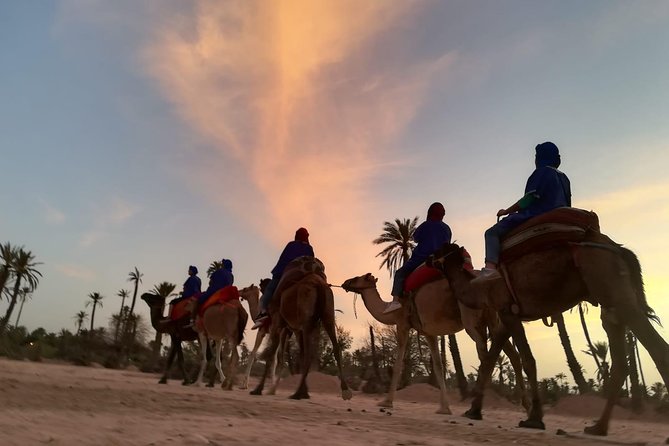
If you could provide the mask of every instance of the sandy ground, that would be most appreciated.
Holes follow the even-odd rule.
[[[375,405],[379,398],[356,393],[351,401],[340,400],[336,378],[318,374],[312,375],[310,400],[294,401],[287,398],[297,382],[294,377],[284,380],[276,396],[252,396],[243,390],[224,391],[218,388],[182,386],[175,380],[164,386],[157,384],[158,376],[131,371],[16,361],[0,359],[0,445],[351,445],[413,446],[418,445],[514,445],[665,444],[669,435],[669,420],[655,417],[653,422],[644,421],[621,408],[616,408],[609,438],[602,439],[582,436],[582,428],[596,418],[603,402],[595,397],[572,397],[546,412],[547,431],[538,431],[514,428],[523,415],[518,408],[503,400],[491,396],[485,409],[483,421],[472,421],[456,416],[436,415],[437,391],[425,385],[414,385],[399,392],[394,409],[382,411]],[[467,407],[453,396],[450,405],[456,415],[462,413]],[[557,429],[563,429],[571,435],[556,435]]]

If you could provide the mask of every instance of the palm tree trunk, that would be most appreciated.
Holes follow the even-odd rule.
[[[634,410],[639,411],[643,405],[643,397],[639,381],[638,371],[636,361],[636,352],[634,335],[629,331],[627,334],[628,360],[630,385],[631,399],[631,405]]]
[[[646,383],[644,375],[642,368],[642,364],[640,359],[640,355],[638,345],[637,339],[635,336],[634,340],[637,362],[642,385],[643,387],[642,391],[643,389],[644,398],[648,396],[647,395],[648,388],[646,385]]]
[[[553,316],[553,320],[557,326],[559,335],[566,357],[568,366],[571,372],[579,391],[579,394],[584,394],[588,392],[589,388],[583,374],[582,368],[576,358],[572,347],[570,341],[564,320],[562,314]]]
[[[605,389],[607,384],[604,378],[604,374],[602,370],[602,365],[600,362],[594,346],[589,335],[589,331],[585,320],[583,307],[584,303],[579,303],[578,307],[580,319],[585,338],[592,356],[596,364],[597,369],[602,377],[603,386]]]
[[[153,354],[154,365],[155,364],[157,364],[160,357],[160,352],[161,350],[163,333],[156,331],[156,334],[154,339],[152,355]]]
[[[374,374],[380,384],[381,379],[378,358],[376,350],[373,327],[370,324],[369,329],[370,337],[370,341],[372,360]]]
[[[21,300],[21,302],[16,320],[14,326],[17,327],[21,316],[23,307],[26,299],[26,296],[24,295]]]
[[[93,305],[91,317],[91,321],[89,333],[89,336],[91,336],[93,332],[94,324],[94,320],[97,302],[94,302]]]
[[[120,329],[122,319],[123,315],[123,312],[125,297],[122,297],[122,302],[121,307],[119,312],[119,316],[116,322],[115,329],[114,340],[115,344],[118,340],[119,329]]]
[[[457,381],[460,392],[463,399],[468,396],[467,381],[466,377],[464,373],[463,366],[456,337],[453,333],[452,335],[448,335],[449,344],[449,348],[453,359],[453,364],[455,371]]]
[[[10,298],[10,303],[6,311],[5,315],[0,321],[0,334],[4,333],[6,327],[14,309],[16,304],[18,295],[20,288],[20,284],[22,277],[20,273],[16,277],[12,294]]]

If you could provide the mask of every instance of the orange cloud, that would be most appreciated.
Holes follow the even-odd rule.
[[[456,56],[448,54],[434,60],[404,62],[411,54],[391,53],[397,60],[374,60],[371,49],[404,20],[411,20],[417,6],[409,3],[367,2],[332,0],[253,2],[224,2],[200,0],[191,16],[168,17],[144,52],[145,63],[180,116],[217,151],[199,156],[199,185],[205,192],[233,186],[235,193],[227,195],[221,203],[254,226],[257,232],[280,245],[301,225],[310,228],[318,256],[324,260],[332,277],[342,279],[378,268],[371,240],[376,234],[366,231],[373,199],[368,193],[370,181],[380,178],[393,162],[395,168],[404,162],[392,146],[416,113],[433,78],[444,75]],[[372,224],[376,231],[382,224],[377,213]]]

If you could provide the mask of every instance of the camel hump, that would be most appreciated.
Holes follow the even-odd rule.
[[[291,261],[286,267],[283,274],[284,278],[287,274],[304,276],[311,273],[316,273],[325,277],[325,266],[318,258],[310,256],[301,256]]]
[[[578,242],[583,240],[587,233],[595,232],[599,233],[600,229],[598,216],[595,212],[569,207],[561,207],[535,217],[531,219],[509,232],[502,240],[501,262],[508,262],[529,253],[552,248],[570,242]]]

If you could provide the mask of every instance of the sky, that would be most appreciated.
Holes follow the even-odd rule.
[[[517,201],[533,168],[533,146],[549,139],[560,147],[563,171],[571,178],[574,206],[597,211],[603,232],[636,252],[641,262],[649,302],[660,317],[669,322],[669,273],[665,254],[669,249],[669,176],[669,3],[662,1],[413,1],[329,0],[219,1],[64,0],[49,2],[0,2],[0,241],[24,246],[36,256],[43,278],[21,315],[21,324],[55,331],[74,328],[74,314],[83,309],[89,292],[101,292],[104,306],[96,313],[96,325],[104,326],[120,306],[119,289],[133,289],[127,274],[136,267],[144,274],[140,293],[165,280],[181,286],[191,263],[204,271],[212,261],[230,257],[234,263],[235,283],[243,287],[268,276],[286,242],[304,225],[333,285],[369,271],[377,276],[380,293],[388,300],[391,280],[375,255],[381,248],[371,243],[387,220],[425,216],[429,203],[442,201],[456,241],[468,248],[477,267],[483,264],[483,232],[495,222],[496,211]],[[536,322],[525,325],[543,378],[567,370],[556,330]],[[361,345],[371,317],[358,300],[356,319],[352,295],[334,289],[339,321]],[[595,365],[581,351],[587,347],[575,312],[565,315],[575,351],[591,377]],[[457,335],[468,372],[477,364],[473,344],[463,333]],[[596,308],[587,315],[594,340],[604,340]],[[642,355],[647,381],[661,380],[647,355]],[[148,319],[147,306],[138,300],[137,309]],[[657,327],[664,338],[669,339],[668,329]]]

